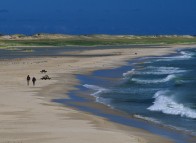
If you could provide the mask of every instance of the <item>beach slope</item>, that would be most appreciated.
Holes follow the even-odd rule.
[[[85,74],[100,69],[112,68],[125,65],[128,60],[138,57],[147,56],[161,55],[174,52],[175,48],[167,47],[148,48],[140,46],[142,48],[116,48],[91,50],[83,51],[67,52],[71,56],[59,57],[46,57],[0,60],[0,107],[0,143],[11,142],[34,143],[82,143],[110,143],[108,142],[117,143],[147,143],[145,142],[154,143],[158,142],[161,143],[172,142],[172,141],[161,136],[155,135],[143,130],[125,126],[110,122],[103,118],[93,115],[72,109],[56,103],[51,102],[52,99],[65,98],[70,98],[65,94],[67,93],[75,88],[75,85],[79,84],[77,79],[75,78],[75,74]],[[35,76],[37,79],[35,86],[32,85],[32,81],[27,87],[26,75]],[[44,75],[39,71],[45,68],[52,79],[50,80],[43,80],[39,79]],[[96,55],[103,55],[101,56],[94,56]]]

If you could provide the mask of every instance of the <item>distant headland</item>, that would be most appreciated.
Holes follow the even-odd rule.
[[[29,36],[21,34],[7,35],[0,34],[0,47],[21,46],[66,46],[70,45],[75,46],[89,46],[110,45],[128,45],[139,44],[156,45],[181,44],[196,44],[196,36],[188,35],[145,35],[141,36],[131,35],[106,35],[102,34],[94,35],[73,35],[53,34],[45,34],[39,33],[41,34],[37,34]]]

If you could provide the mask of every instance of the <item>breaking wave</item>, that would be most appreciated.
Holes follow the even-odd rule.
[[[151,71],[145,71],[139,72],[141,71],[137,72],[135,73],[137,74],[148,74],[159,75],[168,74],[172,74],[183,73],[187,71],[188,70],[184,70],[176,67],[156,67],[150,66],[145,69],[149,70]]]
[[[162,79],[150,80],[141,79],[137,78],[132,78],[131,80],[140,84],[144,84],[157,83],[162,83],[170,81],[176,78],[176,76],[172,74],[170,75],[169,75],[166,77]]]
[[[94,93],[90,95],[94,96],[97,96],[101,94],[101,93],[105,93],[110,91],[109,90],[105,88],[94,85],[84,84],[86,85],[82,85],[85,87],[92,90],[97,91]]]
[[[166,114],[175,115],[180,115],[181,117],[185,117],[189,118],[196,119],[196,111],[187,107],[182,104],[175,102],[175,100],[171,97],[169,97],[166,95],[170,93],[167,91],[159,91],[156,93],[155,94],[153,98],[155,98],[155,101],[154,101],[152,106],[148,107],[147,109],[151,111],[155,111],[159,112],[158,111]]]
[[[135,69],[131,69],[133,70],[128,71],[125,73],[123,73],[123,77],[126,79],[131,77],[131,75],[132,77],[135,72]]]
[[[110,90],[105,88],[94,85],[84,84],[86,85],[82,85],[85,87],[92,90],[97,91],[92,94],[90,94],[96,98],[96,102],[101,103],[111,108],[115,108],[112,106],[111,107],[110,101],[111,103],[111,100],[106,98],[103,98],[98,95],[101,95],[102,93],[106,93],[110,92]]]
[[[155,60],[158,61],[168,61],[181,60],[186,60],[191,58],[195,55],[193,53],[189,52],[181,51],[180,54],[182,55],[170,57],[162,57],[161,59]]]

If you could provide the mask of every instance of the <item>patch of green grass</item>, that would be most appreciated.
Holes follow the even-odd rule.
[[[0,40],[0,49],[1,47],[20,46],[64,46],[68,45],[85,46],[105,45],[118,45],[137,44],[196,44],[196,37],[176,36],[150,36],[103,36],[73,36],[70,38],[64,38],[54,39],[50,38],[40,39],[39,38],[35,39],[23,39],[15,40],[11,39],[5,40]]]

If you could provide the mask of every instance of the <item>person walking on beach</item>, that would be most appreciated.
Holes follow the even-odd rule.
[[[36,78],[34,77],[32,78],[33,86],[35,86]]]
[[[30,79],[31,79],[29,75],[27,77],[27,85],[29,86]]]

